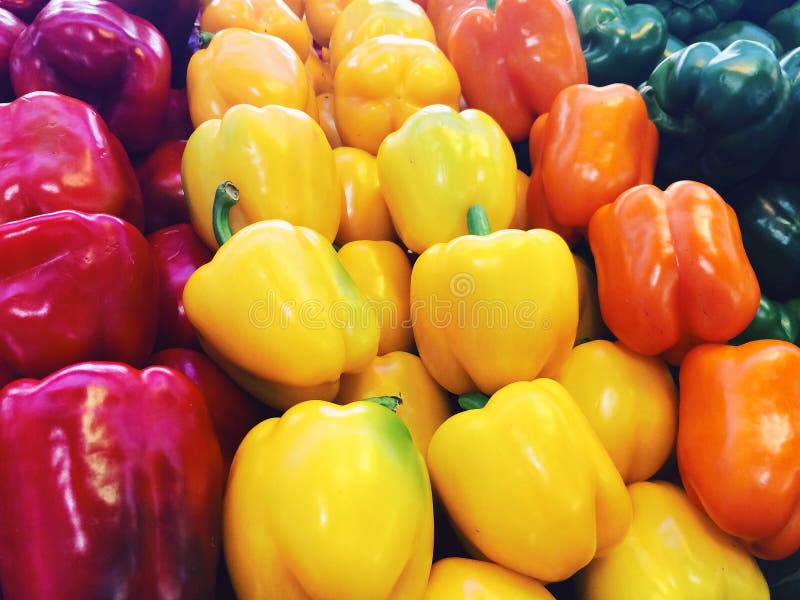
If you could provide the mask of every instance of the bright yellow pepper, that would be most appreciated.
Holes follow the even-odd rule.
[[[405,251],[395,243],[388,241],[361,240],[347,243],[339,249],[339,258],[355,283],[368,299],[368,306],[380,329],[379,355],[397,351],[410,351],[413,346],[409,297],[410,289],[411,267],[409,259]]]
[[[709,600],[768,600],[770,596],[767,584],[756,564],[741,545],[718,529],[704,514],[691,503],[682,490],[666,482],[639,482],[628,486],[633,505],[633,518],[630,529],[622,542],[594,561],[578,577],[581,598],[588,600],[696,599]]]
[[[310,52],[305,64],[307,70],[311,76],[313,83],[315,94],[319,95],[333,92],[333,74],[329,59],[329,52],[324,47],[321,51],[321,57],[315,52]]]
[[[305,7],[305,14],[312,37],[318,45],[324,48],[329,46],[332,33],[335,24],[344,8],[349,4],[351,0],[306,0]]]
[[[319,121],[320,125],[323,130],[331,148],[336,149],[342,146],[343,143],[337,129],[334,115],[333,98],[333,93],[324,93],[317,96],[317,104],[319,115]]]
[[[331,64],[334,71],[351,50],[365,41],[379,36],[392,34],[404,37],[425,40],[435,44],[436,40],[434,29],[424,9],[411,0],[354,0],[344,8],[334,26],[330,40]]]
[[[427,462],[433,484],[456,527],[477,553],[502,566],[544,582],[558,581],[568,578],[591,561],[597,552],[604,551],[622,539],[630,523],[631,503],[623,482],[613,463],[583,414],[565,389],[552,379],[538,379],[531,382],[515,382],[494,394],[484,408],[462,412],[448,419],[435,433],[430,443]]]
[[[567,357],[573,345],[578,319],[578,282],[572,255],[564,240],[550,230],[504,230],[488,235],[471,235],[459,237],[449,243],[432,246],[418,258],[413,268],[411,282],[411,301],[414,308],[413,330],[419,353],[427,369],[443,387],[456,394],[479,391],[490,395],[511,382],[530,380],[554,373]]]
[[[541,583],[492,563],[481,561],[453,557],[440,560],[433,564],[423,600],[556,600]]]
[[[355,47],[336,68],[334,75],[335,112],[338,129],[346,145],[363,149],[375,155],[385,137],[395,131],[413,114],[422,108],[434,104],[443,104],[458,109],[461,92],[457,73],[442,51],[431,42],[392,35],[386,35],[370,39]]]
[[[525,230],[529,229],[527,214],[527,193],[529,182],[529,176],[520,170],[517,170],[516,187],[516,200],[514,214],[508,228]]]
[[[341,219],[336,241],[339,245],[359,240],[396,240],[397,236],[379,184],[376,160],[374,156],[360,149],[348,147],[340,147],[333,151],[342,192],[342,204]]]
[[[570,393],[588,419],[626,483],[647,480],[664,464],[675,443],[678,399],[676,386],[665,362],[658,358],[639,355],[618,343],[595,339],[575,347],[555,377]]]
[[[240,201],[230,212],[231,227],[236,231],[254,222],[270,219],[283,219],[295,225],[311,227],[330,241],[334,239],[339,225],[341,209],[341,194],[332,151],[323,131],[316,121],[300,111],[275,105],[258,108],[247,105],[238,105],[229,110],[222,119],[211,119],[196,129],[189,138],[182,159],[182,181],[194,229],[210,248],[217,248],[212,226],[212,208],[216,190],[221,182],[231,180],[240,191]]]
[[[305,10],[304,0],[285,0],[287,6],[299,17],[297,18],[302,18]],[[214,0],[200,0],[200,6],[204,12]]]
[[[256,32],[269,34],[285,40],[304,62],[309,56],[312,44],[312,38],[307,26],[283,0],[214,0],[202,11],[200,24],[201,30],[214,33],[230,28],[243,28]]]
[[[385,396],[396,396],[402,400],[396,411],[408,428],[416,446],[422,455],[426,456],[430,440],[435,431],[450,415],[449,396],[435,381],[426,370],[420,359],[415,355],[404,352],[392,352],[385,355],[376,357],[366,368],[356,373],[344,374],[340,381],[340,390],[335,402],[345,404],[367,398]]]
[[[600,309],[596,276],[592,270],[581,257],[573,254],[578,278],[579,310],[579,320],[575,339],[578,343],[603,337],[607,332]]]
[[[351,279],[330,242],[313,230],[278,220],[259,221],[241,230],[226,243],[230,233],[226,212],[236,200],[229,184],[223,184],[217,192],[214,208],[215,233],[222,245],[211,261],[194,272],[184,287],[183,299],[186,315],[197,331],[203,348],[243,387],[274,408],[283,410],[300,401],[317,398],[331,401],[338,392],[338,382],[342,373],[359,371],[376,356],[380,332],[370,315],[367,299]]]
[[[401,600],[422,598],[431,566],[433,545],[433,510],[430,484],[424,463],[401,419],[390,410],[372,402],[358,402],[344,406],[309,400],[289,410],[282,417],[265,420],[249,432],[236,452],[226,490],[223,519],[225,559],[239,600]]]
[[[517,180],[516,161],[512,147],[505,134],[492,118],[481,111],[469,109],[459,113],[449,107],[438,105],[424,108],[415,114],[395,133],[388,136],[381,146],[377,156],[379,181],[396,229],[403,243],[414,252],[420,253],[437,242],[447,242],[467,233],[466,215],[470,206],[479,203],[486,209],[492,230],[507,228],[514,216]]]

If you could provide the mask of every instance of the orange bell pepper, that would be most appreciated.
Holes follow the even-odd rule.
[[[305,3],[305,15],[309,29],[315,42],[322,47],[328,47],[334,26],[343,9],[349,4],[351,0],[307,0]]]
[[[641,354],[652,355],[668,352],[666,359],[678,365],[687,350],[701,341],[721,342],[729,340],[745,329],[755,315],[760,301],[759,285],[743,247],[738,221],[734,210],[710,187],[698,182],[683,181],[672,184],[664,192],[652,185],[637,186],[624,193],[612,204],[601,206],[589,223],[589,241],[596,263],[600,304],[603,317],[610,330],[628,347]]]
[[[570,85],[588,82],[587,69],[574,16],[568,3],[561,0],[498,0],[494,12],[488,7],[479,7],[466,11],[455,22],[450,31],[447,53],[458,74],[468,105],[488,113],[497,121],[512,141],[524,139],[537,115],[548,111],[559,92]]]
[[[689,497],[724,531],[743,540],[754,555],[771,560],[784,558],[800,549],[800,403],[800,348],[787,342],[774,340],[758,340],[737,347],[707,343],[694,349],[684,359],[680,373],[680,395],[677,451],[680,473]]]

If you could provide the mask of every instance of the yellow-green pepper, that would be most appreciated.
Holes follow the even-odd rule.
[[[462,558],[453,557],[440,560],[433,564],[423,600],[554,600],[554,598],[541,583],[492,563]]]

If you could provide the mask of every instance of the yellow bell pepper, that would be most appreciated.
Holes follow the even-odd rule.
[[[770,596],[767,584],[756,564],[741,545],[718,529],[702,512],[693,505],[682,490],[666,482],[641,482],[630,485],[629,490],[633,505],[633,518],[630,529],[622,542],[591,563],[578,577],[579,597],[585,600],[699,599],[706,600],[768,600]]]
[[[260,221],[244,228],[225,244],[231,232],[226,213],[236,201],[235,188],[226,183],[219,186],[214,205],[215,236],[222,245],[211,262],[197,269],[187,282],[182,294],[186,315],[197,331],[202,346],[243,387],[274,408],[283,410],[302,400],[315,399],[331,400],[337,395],[340,375],[364,368],[376,355],[380,332],[370,314],[367,300],[347,272],[332,245],[316,231],[277,220]]]
[[[359,240],[396,240],[397,236],[379,184],[376,159],[371,154],[356,148],[342,147],[334,149],[334,154],[339,180],[342,190],[342,205],[340,226],[336,239],[337,245]]]
[[[334,74],[334,95],[336,120],[339,132],[346,145],[363,149],[375,155],[385,137],[395,131],[413,114],[425,106],[436,104],[448,105],[454,109],[458,109],[461,93],[457,73],[442,51],[431,42],[392,35],[386,35],[370,39],[355,47],[336,68]]]
[[[311,52],[312,38],[307,26],[283,0],[214,0],[202,11],[200,23],[201,30],[214,33],[230,28],[241,28],[278,37],[288,43],[297,54],[301,60],[305,61]]]
[[[317,104],[319,116],[319,121],[320,125],[323,130],[331,148],[335,149],[341,147],[343,143],[337,129],[334,114],[333,97],[333,93],[324,93],[317,96]]]
[[[535,580],[513,572],[498,565],[482,561],[453,557],[440,560],[433,564],[423,600],[555,600],[543,585]]]
[[[321,57],[314,51],[309,53],[305,63],[307,70],[311,76],[313,83],[315,94],[319,95],[333,92],[333,74],[329,59],[329,51],[324,47],[321,51]]]
[[[385,355],[376,357],[366,368],[356,373],[344,374],[340,381],[340,390],[335,402],[345,404],[371,397],[396,396],[402,400],[396,411],[408,428],[416,446],[422,455],[426,456],[430,440],[435,431],[450,415],[449,396],[435,381],[426,370],[417,356],[404,352],[392,352]]]
[[[456,394],[479,391],[490,395],[507,384],[553,374],[567,357],[573,345],[578,319],[578,282],[572,255],[564,240],[549,230],[503,230],[487,235],[471,235],[459,237],[449,243],[433,245],[418,258],[413,268],[411,282],[411,301],[414,308],[413,331],[420,357],[428,370],[443,387]]]
[[[437,242],[447,242],[467,233],[466,215],[469,207],[479,202],[487,212],[492,230],[507,228],[514,216],[517,180],[516,159],[511,145],[501,128],[485,112],[469,109],[459,113],[452,108],[439,105],[426,107],[415,114],[395,133],[386,138],[377,154],[379,181],[396,229],[403,243],[414,252],[420,253]]]
[[[527,214],[527,193],[529,182],[529,176],[520,170],[517,170],[516,187],[516,200],[514,214],[508,228],[525,230],[529,229]]]
[[[187,92],[191,119],[196,128],[208,120],[221,118],[234,105],[245,104],[260,107],[275,104],[304,111],[316,120],[318,116],[312,80],[303,63],[291,46],[280,38],[239,28],[230,28],[214,35],[208,47],[197,51],[190,60],[187,72]]]
[[[667,459],[675,443],[677,420],[677,389],[666,363],[658,358],[639,355],[618,343],[595,339],[575,347],[555,377],[570,393],[588,419],[626,483],[646,480],[658,471]]]
[[[341,194],[332,151],[323,131],[315,120],[300,111],[275,105],[258,108],[240,104],[229,110],[222,119],[208,120],[194,131],[188,140],[182,159],[182,181],[194,229],[210,248],[217,248],[212,225],[212,210],[216,189],[222,181],[231,180],[240,191],[240,201],[230,212],[231,227],[236,231],[254,222],[270,219],[283,219],[295,225],[313,228],[330,241],[334,240],[339,225],[341,209]]]
[[[344,8],[334,26],[330,41],[331,63],[334,72],[339,64],[353,48],[367,40],[383,35],[393,34],[408,38],[422,39],[435,44],[436,40],[433,25],[422,7],[411,0],[354,0]]]
[[[351,0],[306,0],[305,7],[305,14],[310,31],[315,42],[320,46],[324,48],[329,47],[331,35],[336,22],[344,8],[349,4]]]
[[[448,419],[431,438],[427,459],[431,479],[455,526],[477,554],[514,571],[545,582],[559,581],[568,578],[591,561],[595,554],[612,546],[623,538],[631,518],[630,499],[619,473],[583,414],[563,386],[550,379],[538,379],[531,382],[517,382],[505,387],[493,395],[484,408],[462,412]]]
[[[395,243],[388,241],[361,240],[347,243],[339,249],[339,258],[355,283],[368,299],[368,307],[381,330],[378,355],[396,351],[410,351],[413,346],[409,297],[411,270],[410,261],[405,251]]]
[[[575,341],[578,343],[603,337],[607,332],[603,321],[599,303],[597,281],[596,275],[581,257],[573,254],[578,278],[579,310],[579,318]]]
[[[402,420],[390,410],[373,402],[357,402],[343,407],[316,400],[295,406],[281,417],[263,421],[249,432],[237,450],[230,472],[225,498],[223,521],[225,559],[239,600],[401,600],[422,598],[431,566],[433,545],[433,509],[430,485],[424,462],[416,449]]]
[[[290,9],[299,17],[297,18],[302,18],[305,10],[304,0],[285,0],[285,2]],[[203,12],[211,5],[214,0],[200,0],[200,6]]]

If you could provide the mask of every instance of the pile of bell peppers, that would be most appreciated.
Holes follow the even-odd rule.
[[[0,0],[0,239],[0,596],[3,600],[108,599],[330,600],[621,599],[787,600],[800,597],[800,47],[800,1],[443,0]]]

